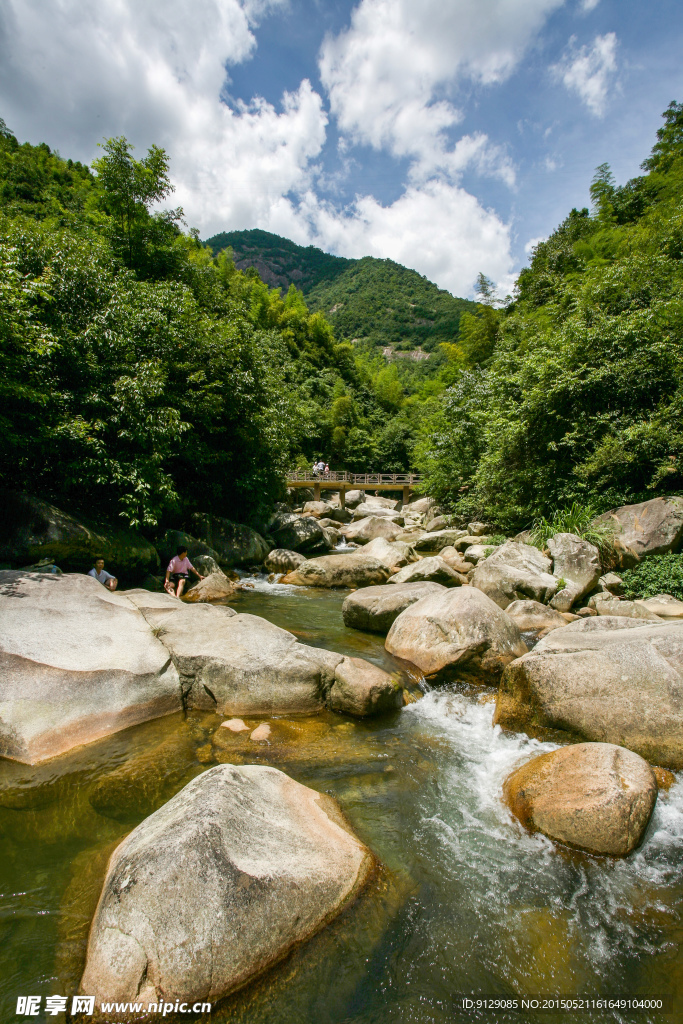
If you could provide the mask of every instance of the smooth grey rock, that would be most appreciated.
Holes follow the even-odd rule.
[[[272,573],[286,573],[297,567],[306,560],[306,556],[299,552],[293,551],[286,549],[278,548],[270,551],[264,562],[266,570]]]
[[[568,624],[560,612],[551,607],[532,600],[517,600],[509,604],[505,610],[523,633],[534,632],[540,637],[555,629],[564,627]]]
[[[301,713],[317,713],[323,708],[334,676],[334,669],[343,656],[299,643],[294,635],[258,616],[247,614],[236,614],[228,607],[202,604],[186,606],[179,602],[175,609],[143,609],[146,618],[171,654],[180,674],[187,707],[218,712],[223,715],[255,715]]]
[[[328,516],[337,524],[346,524],[351,522],[353,518],[353,514],[351,510],[347,508],[333,507]]]
[[[345,625],[356,629],[386,634],[397,616],[410,605],[431,593],[442,592],[446,589],[437,583],[408,583],[391,586],[376,586],[364,588],[347,596],[342,606],[342,614]]]
[[[443,548],[449,546],[455,546],[457,541],[462,537],[466,535],[465,531],[453,528],[424,533],[415,543],[416,550],[422,552],[432,552],[437,553]]]
[[[404,517],[402,513],[386,507],[373,505],[366,502],[358,505],[353,512],[353,522],[369,517],[377,517],[384,518],[401,526],[404,526]]]
[[[514,600],[530,599],[546,603],[553,597],[557,589],[557,580],[550,572],[551,562],[534,546],[511,541],[507,541],[476,566],[471,578],[472,585],[486,594],[503,609]]]
[[[434,499],[429,497],[422,497],[403,505],[402,510],[406,513],[410,512],[411,514],[424,515],[436,504]]]
[[[579,620],[550,633],[534,649],[507,667],[500,684],[494,723],[535,736],[577,737],[585,740],[616,743],[638,753],[651,763],[674,769],[683,768],[683,623],[598,616]]]
[[[590,599],[588,606],[596,610],[597,614],[601,616],[616,616],[647,620],[656,620],[660,618],[648,606],[641,602],[628,601],[617,598],[608,593],[599,593]]]
[[[302,563],[294,570],[281,579],[281,583],[302,586],[310,586],[330,588],[343,587],[363,587],[385,583],[390,573],[386,566],[376,558],[367,555],[361,550],[350,554],[337,554],[310,559]]]
[[[473,570],[474,566],[473,562],[466,560],[461,552],[457,551],[454,546],[449,546],[440,550],[439,555],[449,566],[462,575],[467,575]]]
[[[345,657],[335,670],[335,681],[331,689],[328,703],[331,710],[351,715],[355,717],[364,717],[394,711],[403,705],[403,688],[398,678],[362,659]]]
[[[387,541],[383,538],[377,538],[365,545],[363,554],[376,558],[384,564],[392,573],[410,563],[417,561],[417,556],[413,548],[409,545],[401,541],[391,542]]]
[[[504,792],[513,812],[526,827],[543,833],[550,838],[596,854],[626,856],[641,842],[657,798],[657,780],[651,767],[642,757],[623,747],[609,743],[581,743],[564,747],[535,757],[512,773],[504,783]]]
[[[346,491],[345,498],[345,506],[350,509],[354,509],[359,504],[364,501],[366,496],[365,491],[357,489]]]
[[[652,613],[656,614],[659,618],[668,619],[683,619],[683,602],[667,594],[660,594],[645,600],[636,600],[634,603],[642,606]]]
[[[623,592],[624,587],[622,578],[613,572],[609,572],[599,578],[598,585],[599,589],[603,592],[610,593],[615,596],[620,596]]]
[[[481,536],[485,535],[489,532],[489,528],[487,524],[476,521],[467,524],[467,528],[470,534],[474,536]]]
[[[348,540],[363,544],[367,543],[379,537],[389,541],[402,539],[404,532],[402,528],[386,518],[375,516],[370,516],[343,528],[342,533]]]
[[[332,511],[332,505],[325,501],[317,501],[316,500],[304,502],[303,509],[304,514],[312,515],[316,518],[319,519],[329,515]]]
[[[399,500],[392,499],[379,495],[366,495],[364,502],[366,504],[378,508],[384,508],[390,510],[396,510],[399,504]]]
[[[208,575],[185,592],[182,597],[183,602],[190,603],[201,603],[227,599],[235,595],[235,585],[219,570]]]
[[[385,645],[389,652],[414,664],[428,677],[445,678],[455,674],[481,682],[496,682],[506,664],[528,651],[517,627],[509,616],[483,593],[471,587],[461,587],[430,595],[411,605],[397,617],[390,629]]]
[[[100,1001],[182,1002],[217,1001],[276,963],[295,945],[320,930],[359,890],[373,869],[373,856],[351,832],[332,798],[309,789],[272,767],[219,765],[197,777],[126,837],[112,855],[91,929],[81,990]]]
[[[600,577],[601,572],[600,555],[598,548],[586,541],[570,533],[558,533],[547,542],[553,561],[553,575],[559,579],[565,579],[565,586],[555,594],[551,601],[552,606],[560,612],[568,612],[576,601],[594,589]]]
[[[77,574],[55,575],[2,571],[0,575],[0,755],[32,765],[139,723],[182,710],[179,676],[166,648],[153,634],[142,614],[126,594],[111,592],[89,576]],[[149,602],[167,598],[178,608],[181,603],[165,594],[145,594]]]
[[[465,580],[439,556],[424,558],[403,568],[389,579],[387,583],[399,585],[406,583],[433,582],[448,587],[461,586]]]
[[[638,556],[660,554],[670,551],[679,551],[683,540],[683,497],[677,496],[653,498],[645,502],[616,508],[598,517],[594,522],[614,526],[617,539],[627,548],[633,550]]]
[[[487,536],[473,535],[467,533],[454,542],[453,547],[461,553],[472,547],[484,549],[494,550],[497,545],[489,545]]]
[[[279,517],[271,529],[272,535],[276,541],[279,548],[310,553],[327,549],[327,544],[322,528],[315,518],[298,516],[292,515]]]

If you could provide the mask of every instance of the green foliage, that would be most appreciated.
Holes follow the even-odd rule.
[[[614,525],[608,522],[595,522],[598,512],[594,505],[574,501],[569,508],[555,510],[548,518],[541,516],[536,519],[531,530],[532,543],[541,548],[545,547],[550,539],[558,533],[569,533],[589,542],[605,553],[611,550],[614,533]]]
[[[668,594],[683,601],[683,554],[668,553],[663,555],[647,557],[633,568],[620,573],[624,586],[624,594],[629,599],[645,599],[662,594]]]
[[[550,522],[556,509],[591,505],[595,511],[683,490],[683,156],[679,143],[681,110],[668,108],[650,174],[618,188],[606,164],[598,168],[591,191],[595,213],[573,210],[552,236],[535,248],[530,267],[520,274],[514,303],[490,312],[498,318],[488,347],[476,347],[485,332],[465,322],[459,350],[470,337],[476,341],[458,365],[452,360],[454,380],[441,397],[416,447],[417,464],[427,475],[426,489],[454,512],[495,520],[507,529],[520,529],[542,516]]]

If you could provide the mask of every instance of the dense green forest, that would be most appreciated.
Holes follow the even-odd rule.
[[[307,289],[272,287],[255,270],[236,267],[237,247],[213,250],[185,227],[182,209],[155,210],[173,194],[167,156],[155,146],[138,161],[125,139],[109,139],[91,168],[63,159],[46,145],[21,144],[0,120],[0,348],[2,356],[0,476],[4,489],[25,489],[70,510],[123,521],[152,531],[185,521],[195,512],[211,512],[258,525],[283,491],[284,470],[322,455],[336,469],[401,471],[412,467],[426,473],[426,489],[455,513],[484,517],[512,530],[577,500],[598,510],[682,489],[681,334],[683,323],[683,105],[670,105],[643,175],[619,187],[606,164],[597,169],[591,189],[592,209],[575,210],[534,253],[512,299],[501,305],[480,274],[477,305],[452,298],[413,272],[384,260],[343,261],[260,232],[229,233],[251,236],[252,250],[276,247],[282,273],[299,269]],[[382,357],[382,338],[400,349],[418,344],[436,350],[426,363]]]
[[[419,397],[407,395],[396,368],[380,357],[360,357],[349,344],[338,343],[324,314],[310,311],[298,288],[269,288],[254,270],[239,272],[229,251],[212,254],[184,224],[182,209],[152,210],[172,193],[166,153],[154,146],[138,161],[125,139],[109,139],[92,169],[62,158],[46,145],[21,144],[0,121],[0,342],[4,372],[0,385],[0,422],[5,440],[0,457],[2,487],[20,487],[68,509],[93,517],[116,518],[153,531],[202,511],[258,524],[282,492],[285,469],[321,455],[339,469],[408,469],[423,412]]]
[[[415,457],[429,479],[429,488],[455,512],[485,516],[508,528],[524,527],[539,516],[577,501],[600,510],[665,494],[680,494],[683,483],[683,104],[670,104],[651,155],[643,164],[644,174],[619,187],[605,163],[598,168],[591,186],[592,211],[574,209],[554,233],[535,248],[530,267],[520,273],[514,302],[501,309],[484,296],[478,322],[468,321],[451,355],[458,372],[440,399],[438,414],[429,422]]]
[[[336,337],[341,341],[350,341],[372,356],[380,349],[391,347],[399,354],[419,350],[431,356],[417,375],[421,379],[437,374],[444,362],[440,346],[457,338],[462,312],[474,312],[475,304],[468,300],[456,298],[418,273],[387,259],[369,257],[353,260],[330,255],[312,246],[304,248],[276,235],[255,229],[222,233],[207,240],[214,254],[230,247],[237,267],[244,270],[253,266],[266,283],[286,288],[293,283],[301,289],[311,311],[322,311],[334,328]],[[407,377],[416,376],[408,370]],[[401,376],[407,372],[399,368]]]

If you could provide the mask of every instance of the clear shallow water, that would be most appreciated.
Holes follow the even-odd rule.
[[[501,781],[516,764],[552,746],[492,728],[490,694],[452,689],[431,692],[396,715],[375,723],[348,723],[337,716],[322,716],[311,728],[328,730],[320,742],[260,750],[254,759],[276,765],[304,783],[335,795],[358,833],[383,863],[378,876],[354,905],[259,982],[225,1002],[210,1019],[238,1024],[399,1024],[461,1020],[646,1021],[683,1019],[682,1009],[673,1017],[623,1013],[509,1015],[486,1012],[454,1017],[451,1000],[457,992],[496,995],[621,995],[683,991],[682,875],[683,785],[661,795],[642,848],[625,861],[592,858],[560,849],[542,837],[527,836],[500,801]],[[209,765],[229,757],[211,739],[220,720],[216,715],[196,714],[148,723],[34,769],[0,762],[0,1021],[13,1020],[17,995],[75,991],[82,968],[87,932],[110,851],[138,822]],[[269,586],[263,579],[236,600],[235,609],[260,614],[297,633],[304,642],[362,656],[391,668],[381,637],[344,630],[340,610],[344,593]]]

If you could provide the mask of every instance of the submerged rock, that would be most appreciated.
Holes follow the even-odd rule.
[[[149,628],[141,613],[125,594],[112,593],[90,576],[72,574],[54,575],[0,571],[0,755],[33,764],[141,722],[182,710],[179,676],[167,650]],[[151,601],[166,598],[180,608],[180,603],[164,594],[146,594]]]
[[[593,853],[624,857],[640,844],[657,799],[657,782],[653,770],[643,758],[621,746],[608,743],[580,743],[537,756],[513,772],[504,783],[505,796],[513,812],[526,827],[543,833],[550,838]]]
[[[140,825],[118,846],[111,859],[91,930],[81,990],[100,1000],[156,1002],[219,1000],[281,959],[294,945],[307,939],[334,917],[368,879],[374,862],[371,854],[350,831],[333,799],[299,784],[276,769],[252,765],[240,767],[225,764],[206,771]]]
[[[362,550],[356,553],[332,555],[310,559],[302,563],[294,570],[281,579],[281,583],[302,586],[310,586],[330,588],[341,587],[364,587],[384,583],[390,574],[386,566],[376,558],[366,555]]]
[[[342,615],[346,626],[357,629],[386,634],[396,618],[410,605],[430,594],[444,592],[445,588],[440,584],[428,582],[415,583],[396,584],[391,587],[385,586],[377,586],[365,588],[349,595],[345,600],[342,607]]]
[[[496,682],[507,664],[528,651],[517,627],[509,616],[484,594],[470,587],[462,587],[430,595],[411,605],[396,618],[389,632],[385,645],[389,652],[416,665],[427,677],[446,678],[455,674],[478,682]]]
[[[540,736],[571,737],[623,745],[653,763],[676,770],[683,767],[683,621],[655,622],[627,618],[599,616],[581,619],[549,634],[531,651],[505,668],[498,694],[494,724]]]

